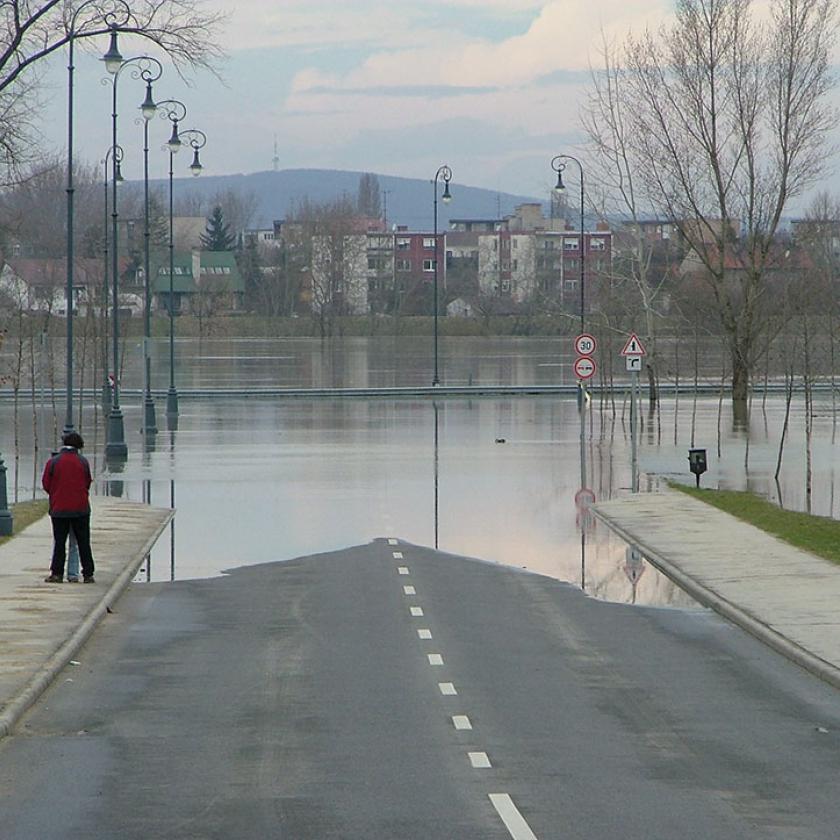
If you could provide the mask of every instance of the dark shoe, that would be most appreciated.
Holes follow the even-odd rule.
[[[83,579],[83,583],[87,584],[91,584],[95,583],[94,577],[92,575],[90,576],[85,576]]]
[[[59,576],[51,574],[51,575],[45,578],[45,582],[50,583],[63,583],[63,577]]]

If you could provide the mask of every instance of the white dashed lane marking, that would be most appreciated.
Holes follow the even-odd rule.
[[[438,683],[442,695],[449,696],[454,696],[458,694],[453,683],[449,682],[443,683]]]
[[[404,593],[406,595],[416,595],[416,591],[414,586],[407,585],[403,587]]]
[[[456,730],[471,730],[472,726],[469,717],[465,715],[454,715],[452,718],[453,724]]]
[[[491,802],[507,828],[513,840],[539,840],[517,808],[508,794],[496,793],[489,795]]]
[[[393,553],[393,558],[396,559],[403,559],[403,553],[398,551],[394,552]]]
[[[409,567],[402,566],[398,567],[398,571],[399,575],[403,575],[403,576],[411,574],[408,568]]]
[[[423,617],[424,615],[423,609],[421,607],[413,606],[410,609],[411,615],[414,617]]]
[[[430,665],[437,666],[441,666],[444,664],[442,655],[437,653],[432,654],[428,654],[428,660]]]
[[[470,761],[473,768],[480,769],[492,768],[492,766],[486,753],[484,752],[469,752],[468,755]]]
[[[417,633],[420,639],[428,640],[432,639],[432,634],[430,630],[425,628],[423,629],[418,629]]]
[[[388,539],[388,544],[391,545],[397,545],[398,543],[399,542],[395,539],[391,538]]]

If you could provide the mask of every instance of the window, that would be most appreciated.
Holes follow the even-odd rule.
[[[423,272],[431,272],[435,270],[436,260],[432,259],[423,259]]]
[[[396,271],[411,271],[411,260],[399,259],[396,262]]]
[[[513,239],[512,241],[512,245],[513,249],[517,249],[518,247],[518,241],[517,239]]]
[[[396,243],[397,241],[397,250],[409,250],[411,242],[410,238],[402,237],[398,237]]]
[[[578,270],[578,259],[574,258],[569,259],[568,257],[565,261],[565,267],[566,271]]]
[[[576,237],[572,238],[567,236],[563,241],[563,246],[564,250],[578,250],[579,246],[579,239]]]
[[[501,282],[501,291],[504,292],[509,292],[510,290],[510,281],[504,278]]]
[[[228,266],[224,266],[221,270],[224,275],[230,275],[231,273],[231,268]]]
[[[503,260],[501,263],[501,269],[504,271],[509,271],[511,265],[509,260]]]
[[[434,237],[423,237],[423,249],[435,249],[435,241]]]
[[[589,243],[589,247],[590,251],[605,251],[605,243],[604,239],[600,238],[592,238]]]
[[[518,261],[517,259],[513,259],[512,263],[512,267],[515,272],[518,268]]]
[[[553,250],[554,246],[554,242],[551,240],[545,240],[543,244],[545,250]]]

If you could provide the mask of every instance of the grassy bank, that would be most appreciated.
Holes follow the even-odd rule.
[[[19,533],[29,525],[46,515],[48,511],[48,502],[45,498],[18,503],[10,506],[10,510],[13,516],[13,536]],[[0,537],[0,544],[9,540],[12,537]]]
[[[699,489],[671,481],[672,488],[698,499],[759,528],[779,538],[792,545],[840,565],[840,521],[831,518],[815,516],[800,512],[785,510],[761,497],[749,492]]]

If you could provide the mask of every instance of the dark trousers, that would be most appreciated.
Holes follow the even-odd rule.
[[[51,574],[63,578],[66,555],[66,542],[71,528],[75,536],[78,546],[83,577],[91,577],[94,573],[94,563],[90,543],[90,514],[81,516],[71,517],[52,517],[52,523],[54,539],[54,547],[51,565]]]

